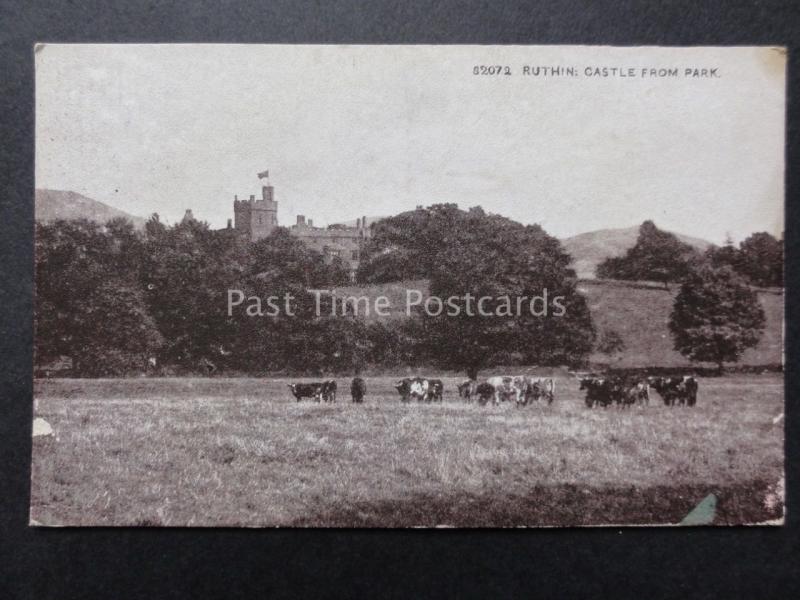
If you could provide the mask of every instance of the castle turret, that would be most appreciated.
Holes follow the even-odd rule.
[[[262,186],[262,197],[258,200],[251,194],[248,200],[238,200],[238,194],[234,198],[234,228],[246,236],[253,242],[268,236],[277,225],[277,203],[274,199],[274,190],[267,180],[267,185]],[[260,178],[268,177],[268,172],[258,174]]]

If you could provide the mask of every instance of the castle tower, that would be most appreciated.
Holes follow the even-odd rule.
[[[253,242],[268,236],[277,225],[277,203],[274,199],[274,188],[269,184],[268,171],[258,174],[259,179],[266,179],[262,187],[262,197],[257,199],[251,194],[248,200],[240,200],[235,195],[234,202],[234,226],[235,230],[245,235]]]

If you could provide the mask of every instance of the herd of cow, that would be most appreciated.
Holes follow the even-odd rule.
[[[697,398],[698,384],[694,376],[650,377],[635,377],[619,375],[609,376],[587,376],[579,378],[581,390],[586,392],[585,403],[590,408],[597,406],[607,407],[614,403],[624,408],[637,404],[641,405],[649,404],[650,396],[649,391],[651,387],[660,395],[665,405],[670,406],[680,405],[695,406]]]
[[[579,376],[580,390],[586,392],[585,401],[587,407],[606,407],[615,404],[623,408],[632,406],[649,404],[651,387],[657,392],[667,406],[683,405],[695,406],[697,398],[698,384],[694,376],[650,377],[640,377],[621,375]],[[542,400],[551,405],[555,397],[555,381],[551,378],[520,376],[493,376],[480,383],[476,380],[468,380],[457,386],[460,397],[467,401],[475,399],[483,406],[491,400],[496,405],[503,401],[514,401],[517,406],[524,406],[534,401]],[[417,401],[422,402],[443,401],[444,387],[442,380],[419,377],[401,379],[394,385],[403,402]],[[337,384],[333,379],[317,383],[296,383],[287,385],[298,402],[303,398],[312,398],[316,401],[336,402]],[[367,393],[365,380],[357,376],[352,380],[350,388],[352,403],[362,403]]]

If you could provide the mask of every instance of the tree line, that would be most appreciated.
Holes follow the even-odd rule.
[[[723,246],[712,245],[704,253],[680,240],[674,234],[657,228],[654,222],[647,220],[640,227],[636,244],[622,256],[607,258],[596,267],[597,278],[627,280],[646,280],[662,282],[666,288],[670,282],[682,282],[694,271],[706,264],[716,268],[728,267],[749,284],[764,287],[783,287],[783,241],[766,232],[753,233],[736,247],[730,237]]]
[[[421,311],[409,319],[367,322],[352,315],[333,315],[324,308],[318,315],[312,290],[349,285],[349,271],[339,259],[327,259],[282,228],[276,228],[270,236],[252,243],[230,230],[212,230],[207,224],[191,219],[167,226],[155,214],[139,232],[126,220],[116,219],[102,225],[84,219],[36,225],[35,364],[41,370],[67,357],[76,376],[114,376],[138,373],[179,374],[209,370],[231,374],[291,373],[295,374],[356,373],[368,367],[409,367],[432,366],[463,371],[474,377],[479,370],[496,365],[582,365],[598,344],[613,344],[606,334],[599,341],[588,307],[561,244],[537,225],[524,225],[475,207],[465,211],[452,204],[439,204],[380,220],[364,248],[357,278],[363,284],[427,278],[430,294],[443,298],[469,294],[495,298],[533,296],[545,290],[564,299],[565,315],[544,317],[526,313],[513,316],[432,315]],[[752,291],[732,267],[707,260],[670,277],[684,277],[674,310],[674,338],[692,360],[713,360],[736,360],[745,347],[758,342],[764,316]],[[228,315],[227,296],[231,288],[262,298],[289,294],[295,299],[293,313],[254,318],[239,310]],[[720,317],[718,307],[721,296],[744,318],[730,314]]]

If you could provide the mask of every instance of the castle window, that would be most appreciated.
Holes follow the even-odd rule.
[[[358,260],[359,256],[358,257],[359,253],[358,250],[353,250],[352,253],[352,260]]]

